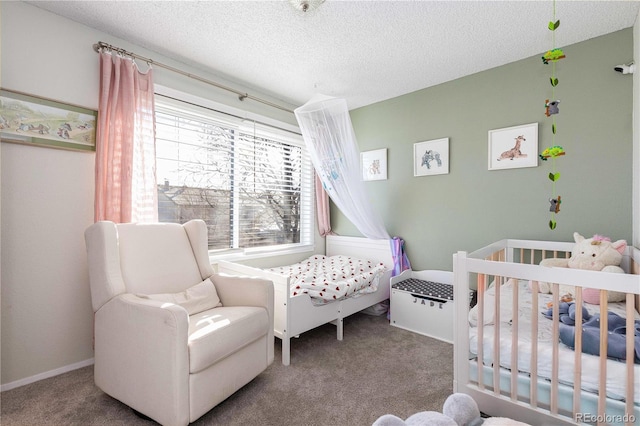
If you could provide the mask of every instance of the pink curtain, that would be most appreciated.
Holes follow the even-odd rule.
[[[316,200],[317,220],[318,228],[320,235],[324,237],[333,234],[330,223],[330,210],[329,197],[322,185],[322,182],[316,174],[315,181],[315,192]]]
[[[94,217],[96,221],[107,220],[118,223],[135,222],[157,222],[157,197],[155,167],[155,136],[154,101],[152,70],[142,73],[132,59],[102,51],[100,55],[100,82],[99,105],[96,150],[96,173],[95,208]]]

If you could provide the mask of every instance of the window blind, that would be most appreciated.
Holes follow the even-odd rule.
[[[159,221],[183,223],[194,218],[204,219],[209,229],[209,247],[213,250],[237,249],[254,250],[293,244],[311,244],[313,209],[312,165],[300,136],[277,128],[173,99],[156,97],[156,149]]]

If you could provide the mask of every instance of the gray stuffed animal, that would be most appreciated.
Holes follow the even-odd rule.
[[[461,393],[454,393],[448,397],[443,406],[443,412],[426,411],[417,413],[404,420],[392,414],[387,414],[380,417],[374,422],[372,426],[481,426],[529,426],[525,423],[519,422],[511,419],[498,417],[482,418],[478,407],[475,401],[469,395]]]

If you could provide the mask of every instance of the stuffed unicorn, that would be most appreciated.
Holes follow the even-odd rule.
[[[622,259],[622,254],[626,250],[627,244],[625,240],[619,240],[613,243],[609,238],[599,235],[586,239],[575,231],[574,238],[576,243],[573,248],[569,259],[561,258],[553,258],[545,259],[540,262],[540,266],[570,268],[615,273],[625,273],[620,266]],[[585,288],[582,293],[584,302],[592,304],[600,304],[599,289]],[[617,302],[625,300],[625,293],[609,291],[607,301],[612,302]],[[559,285],[560,296],[568,295],[572,297],[575,296],[575,290],[573,286]],[[550,283],[539,282],[539,293],[552,293],[552,287]]]

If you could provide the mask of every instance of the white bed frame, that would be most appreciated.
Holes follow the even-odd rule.
[[[240,264],[223,261],[218,262],[218,272],[234,275],[254,276],[263,278],[273,281],[274,285],[275,311],[274,316],[274,335],[282,340],[282,362],[285,366],[290,364],[290,339],[319,326],[330,322],[337,326],[337,340],[343,340],[343,321],[346,317],[385,300],[390,298],[390,280],[393,263],[390,240],[375,240],[357,237],[327,236],[326,241],[326,256],[342,255],[350,256],[382,263],[388,268],[380,279],[376,292],[362,295],[318,306],[314,306],[307,294],[290,297],[290,280],[287,276]]]
[[[633,333],[627,333],[626,377],[619,378],[626,386],[626,402],[607,398],[605,388],[607,375],[606,366],[607,332],[600,334],[601,344],[599,362],[600,386],[597,394],[581,390],[581,351],[575,351],[575,365],[574,386],[558,383],[558,364],[556,346],[553,351],[552,376],[549,380],[537,376],[537,344],[534,338],[531,344],[531,374],[525,374],[499,367],[499,362],[483,366],[482,341],[478,342],[478,356],[469,352],[468,289],[478,289],[478,337],[483,334],[482,323],[484,292],[492,280],[503,283],[510,278],[530,280],[537,286],[537,282],[553,282],[553,300],[559,300],[559,284],[579,286],[626,293],[627,330],[633,330],[634,316],[640,305],[640,249],[628,247],[621,266],[628,274],[618,274],[571,269],[542,267],[538,265],[541,258],[569,256],[574,243],[515,240],[502,240],[469,254],[461,251],[453,255],[455,316],[454,327],[454,391],[468,394],[474,398],[483,412],[494,416],[509,417],[534,425],[574,424],[585,419],[585,413],[599,424],[613,424],[636,425],[640,422],[640,405],[634,403],[634,385],[640,378],[634,376],[633,349]],[[511,365],[517,365],[517,332],[512,332]],[[554,304],[554,317],[553,340],[558,342],[558,304]],[[606,292],[601,292],[600,318],[606,318]],[[581,346],[581,328],[576,326],[576,348]],[[500,309],[496,293],[495,322],[499,321]],[[494,342],[499,345],[499,327],[495,327]],[[582,303],[582,293],[577,289],[576,303]],[[514,291],[513,306],[517,307],[518,292]],[[512,331],[517,329],[517,316],[514,316]],[[537,335],[537,325],[532,325],[531,335]],[[493,353],[500,353],[499,346],[494,346]]]

